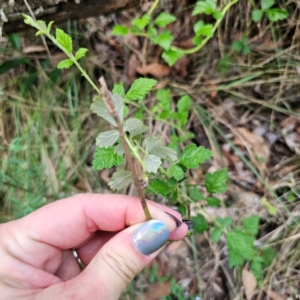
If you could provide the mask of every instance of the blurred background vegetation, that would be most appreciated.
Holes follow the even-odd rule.
[[[185,129],[195,134],[191,142],[210,148],[214,153],[214,159],[202,168],[191,173],[191,182],[202,182],[205,171],[228,167],[230,179],[228,190],[222,197],[222,207],[207,208],[211,216],[231,216],[238,225],[244,217],[253,214],[260,215],[259,233],[256,238],[256,245],[267,244],[276,249],[277,257],[265,271],[262,282],[258,283],[242,268],[229,269],[228,254],[224,243],[214,244],[208,233],[198,234],[172,245],[156,259],[154,263],[131,283],[122,298],[130,299],[300,299],[299,275],[299,226],[294,220],[299,220],[300,112],[300,58],[299,3],[295,1],[276,1],[273,6],[287,10],[288,18],[272,22],[265,16],[255,22],[251,17],[254,10],[260,7],[260,2],[240,0],[228,13],[214,36],[200,52],[183,57],[171,68],[160,59],[161,51],[141,37],[129,36],[123,39],[111,35],[114,24],[127,24],[149,8],[149,2],[139,7],[107,16],[101,16],[80,21],[70,21],[60,27],[73,36],[74,48],[89,47],[89,54],[81,63],[96,83],[102,74],[110,86],[122,80],[127,88],[138,76],[150,76],[159,80],[157,88],[170,89],[171,100],[174,104],[182,94],[187,94],[196,101]],[[94,172],[91,167],[96,137],[105,124],[91,113],[90,108],[93,91],[76,69],[57,70],[57,63],[66,57],[49,42],[47,49],[39,38],[29,31],[2,37],[0,45],[0,182],[0,221],[4,222],[21,217],[52,201],[81,192],[110,193],[107,184],[113,171]],[[195,17],[191,17],[194,1],[162,1],[163,7],[176,16],[178,20],[169,27],[175,37],[174,45],[190,48]],[[144,116],[152,131],[170,141],[174,132],[152,116]],[[152,108],[158,101],[155,90],[143,104]],[[159,199],[169,205],[173,205],[169,199]],[[192,216],[196,209],[191,205],[189,209]]]

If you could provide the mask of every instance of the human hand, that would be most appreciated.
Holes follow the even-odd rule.
[[[23,218],[0,225],[0,291],[1,299],[70,299],[74,300],[103,299],[118,299],[121,293],[129,282],[150,262],[158,255],[167,240],[180,240],[186,235],[188,228],[184,221],[178,228],[174,219],[169,214],[182,221],[180,213],[151,201],[147,201],[151,215],[154,220],[146,221],[139,199],[134,197],[118,195],[81,194],[54,202],[43,207]],[[82,272],[70,249],[75,249],[86,267]]]

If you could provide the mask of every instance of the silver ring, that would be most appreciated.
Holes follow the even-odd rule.
[[[86,267],[85,266],[79,256],[76,250],[75,249],[71,249],[72,251],[72,253],[78,264],[81,270],[82,270]]]

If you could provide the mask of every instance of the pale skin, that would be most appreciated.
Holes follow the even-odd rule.
[[[117,299],[128,283],[150,262],[157,256],[161,249],[147,256],[140,254],[134,247],[130,239],[132,235],[146,219],[139,200],[133,197],[118,195],[80,194],[75,196],[51,203],[21,219],[0,225],[0,291],[1,299],[28,299],[32,300],[57,299],[104,299],[113,300]],[[151,201],[147,201],[152,218],[161,221],[166,224],[171,233],[170,240],[181,240],[186,234],[188,229],[185,223],[176,229],[176,223],[166,212],[170,213],[182,221],[180,213]],[[75,249],[83,262],[87,266],[82,272],[70,249]]]

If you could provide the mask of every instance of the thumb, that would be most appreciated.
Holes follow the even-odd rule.
[[[127,285],[144,267],[156,257],[162,248],[161,247],[168,241],[170,234],[168,227],[162,222],[158,220],[150,220],[145,223],[132,226],[122,231],[116,235],[105,244],[81,274],[81,280],[86,280],[89,286],[93,286],[93,290],[97,289],[97,299],[104,299],[113,300],[118,299],[120,295]]]

